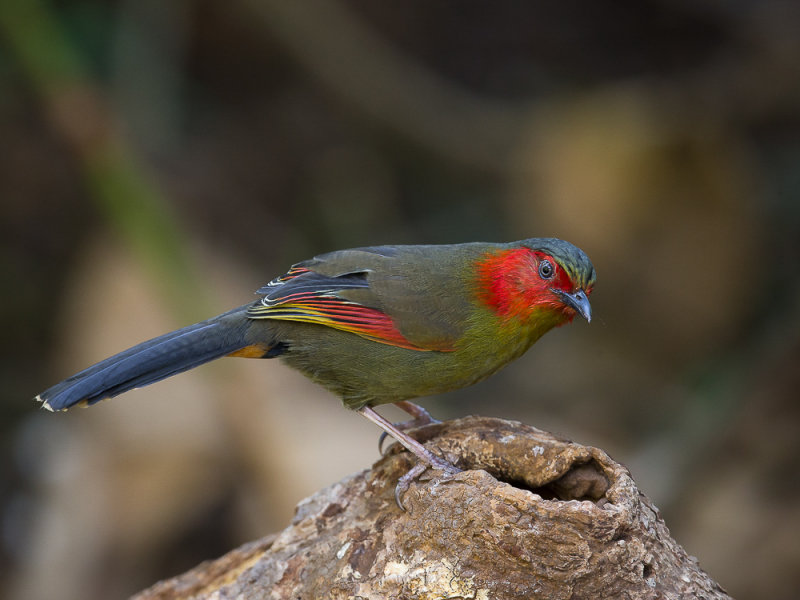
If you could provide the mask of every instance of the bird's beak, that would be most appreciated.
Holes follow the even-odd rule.
[[[552,291],[558,295],[564,303],[575,310],[579,314],[589,322],[591,322],[591,306],[588,298],[584,290],[581,289],[573,293],[565,292],[561,290],[554,289]]]

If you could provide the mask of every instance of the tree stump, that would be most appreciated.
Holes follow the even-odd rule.
[[[442,598],[499,599],[615,599],[730,598],[671,537],[657,509],[639,492],[627,469],[596,448],[586,447],[517,422],[479,417],[469,417],[415,429],[414,436],[465,471],[447,479],[429,470],[404,494],[405,513],[394,503],[395,484],[416,460],[396,445],[369,470],[353,475],[300,502],[292,523],[280,533],[246,545],[175,578],[159,583],[135,596],[136,600],[212,599],[438,599]]]

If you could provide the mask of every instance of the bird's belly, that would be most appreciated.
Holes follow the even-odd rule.
[[[311,379],[332,391],[350,408],[396,402],[455,390],[481,381],[524,352],[531,344],[525,340],[490,348],[468,346],[449,352],[410,350],[368,340],[355,335],[325,328],[314,328],[313,335],[301,335],[306,328],[301,328],[288,343],[288,351],[280,357],[290,366],[299,370]]]

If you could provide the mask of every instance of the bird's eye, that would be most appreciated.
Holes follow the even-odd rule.
[[[539,263],[538,272],[541,278],[546,279],[551,279],[554,274],[554,268],[549,260],[543,260]]]

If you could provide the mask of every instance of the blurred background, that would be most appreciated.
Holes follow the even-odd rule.
[[[337,248],[384,243],[441,243],[558,235],[584,248],[600,275],[592,299],[596,319],[551,332],[524,357],[482,385],[423,402],[440,419],[475,413],[517,419],[605,450],[629,467],[643,492],[659,507],[673,535],[736,599],[790,599],[800,594],[800,283],[800,12],[795,1],[614,0],[546,2],[309,1],[5,0],[0,3],[0,303],[2,398],[0,405],[0,594],[23,600],[119,598],[285,526],[298,500],[376,461],[378,430],[278,361],[223,360],[88,410],[53,415],[37,409],[35,394],[89,364],[142,340],[253,300],[254,290],[301,259]]]

